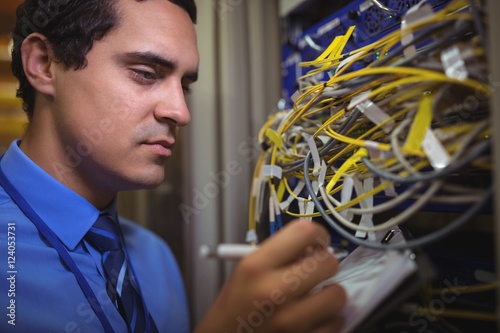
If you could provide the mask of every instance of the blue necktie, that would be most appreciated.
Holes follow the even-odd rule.
[[[145,312],[141,297],[138,292],[136,286],[129,269],[122,243],[118,224],[110,214],[101,214],[96,222],[86,235],[86,240],[102,254],[102,265],[106,280],[106,284],[107,292],[110,298],[117,307],[121,315],[127,323],[129,328],[129,332],[138,333],[142,333],[146,332]],[[157,330],[151,317],[149,317],[153,333]]]

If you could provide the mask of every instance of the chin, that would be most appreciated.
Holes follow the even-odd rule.
[[[164,174],[163,169],[161,173],[157,172],[144,173],[132,175],[133,174],[122,175],[121,179],[116,182],[118,191],[129,191],[145,189],[152,189],[157,187],[163,182],[164,178]]]
[[[161,185],[162,181],[158,181],[160,182],[154,182],[146,183],[139,185],[138,189],[154,189]]]
[[[136,183],[138,187],[138,189],[152,189],[157,187],[164,181],[165,175],[164,171],[162,170],[161,174],[156,175],[154,174],[149,174],[142,177],[138,179]]]

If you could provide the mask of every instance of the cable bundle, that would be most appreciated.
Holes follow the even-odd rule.
[[[298,80],[299,90],[295,95],[293,109],[273,114],[259,132],[259,140],[264,148],[255,169],[250,209],[248,242],[257,242],[256,225],[266,206],[269,211],[270,235],[282,226],[281,214],[308,218],[321,217],[341,236],[355,244],[376,248],[410,248],[433,242],[461,226],[488,204],[493,189],[454,181],[461,173],[468,172],[489,176],[492,166],[489,150],[491,132],[488,109],[488,98],[492,91],[488,78],[482,11],[473,1],[456,0],[437,13],[422,2],[403,16],[401,28],[371,44],[345,54],[341,52],[354,30],[352,26],[344,36],[338,36],[317,60],[301,64],[312,69]],[[415,213],[431,202],[459,206],[462,212],[459,218],[429,235],[400,244],[381,243],[376,232],[386,232],[406,221]],[[406,207],[388,220],[374,222],[375,216],[402,206]],[[319,82],[314,78],[326,72],[330,80]]]

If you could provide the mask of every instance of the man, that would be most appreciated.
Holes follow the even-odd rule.
[[[117,216],[114,199],[119,191],[155,187],[163,181],[165,161],[171,154],[177,128],[186,125],[191,118],[183,96],[196,79],[199,60],[195,33],[196,9],[193,0],[27,0],[18,10],[17,24],[14,32],[13,71],[20,81],[18,96],[22,98],[30,123],[22,140],[13,143],[0,162],[0,251],[1,273],[0,288],[0,332],[190,332],[185,293],[178,268],[169,249],[156,235]],[[316,293],[309,292],[319,282],[335,273],[338,262],[325,248],[329,241],[327,232],[316,224],[296,221],[285,228],[253,254],[243,259],[206,316],[194,331],[199,333],[240,332],[336,332],[341,325],[340,312],[346,297],[342,287],[332,285]],[[262,323],[247,322],[259,310]]]

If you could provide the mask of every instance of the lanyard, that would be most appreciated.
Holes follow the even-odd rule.
[[[38,230],[49,242],[56,250],[65,264],[70,268],[93,310],[100,321],[106,333],[115,333],[108,319],[105,315],[101,305],[98,300],[83,274],[69,254],[66,248],[54,233],[44,222],[17,190],[14,187],[6,177],[0,166],[0,184],[13,201],[33,224]],[[151,333],[151,325],[148,312],[144,303],[146,322],[146,331]],[[142,298],[135,273],[132,269],[132,273]],[[0,161],[4,157],[0,156]]]

